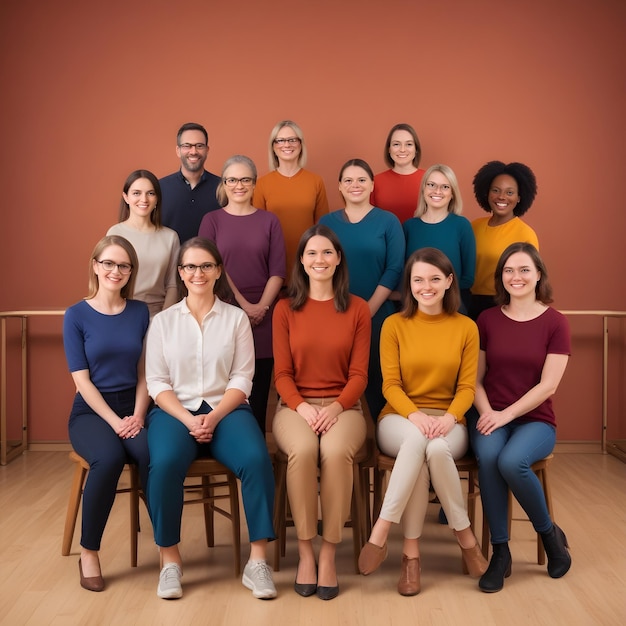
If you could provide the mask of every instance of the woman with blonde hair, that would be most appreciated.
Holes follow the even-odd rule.
[[[149,401],[144,373],[143,344],[149,321],[148,307],[145,303],[132,299],[138,260],[131,243],[119,236],[106,236],[94,247],[89,264],[89,292],[86,298],[68,308],[64,316],[63,335],[66,358],[76,388],[76,392],[69,420],[69,436],[74,450],[89,463],[90,467],[84,489],[82,503],[81,555],[79,561],[80,585],[89,591],[103,591],[105,584],[101,572],[98,554],[104,529],[115,498],[118,480],[125,464],[131,462],[137,464],[142,486],[146,491],[149,460],[146,432],[143,427]]]

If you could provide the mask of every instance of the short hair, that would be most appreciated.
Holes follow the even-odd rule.
[[[177,145],[180,145],[181,137],[184,132],[189,131],[198,131],[202,132],[205,138],[205,142],[206,142],[208,146],[208,134],[205,128],[200,124],[193,122],[189,122],[182,125],[178,131],[177,136]]]
[[[348,167],[352,167],[354,166],[359,167],[365,170],[369,178],[373,181],[374,177],[373,170],[367,162],[362,159],[358,158],[354,158],[349,160],[341,167],[338,179],[340,183],[344,172]]]
[[[531,206],[537,194],[537,184],[535,175],[529,167],[521,163],[515,162],[507,164],[500,161],[490,161],[481,167],[473,178],[474,194],[479,205],[487,212],[491,212],[488,199],[490,189],[494,179],[498,176],[503,174],[511,176],[517,183],[520,200],[513,212],[515,216],[520,216],[526,213]]]
[[[452,197],[447,209],[449,213],[453,213],[457,215],[461,215],[463,206],[460,190],[457,178],[454,172],[449,166],[442,164],[436,164],[427,169],[422,179],[420,185],[420,190],[417,207],[414,216],[418,217],[422,215],[426,212],[427,208],[424,191],[430,175],[434,172],[439,172],[446,177],[450,185],[452,193]]]
[[[287,127],[291,128],[295,134],[300,140],[301,151],[298,160],[298,164],[302,169],[306,164],[308,154],[302,130],[296,123],[290,120],[284,120],[277,123],[272,130],[270,134],[268,147],[269,165],[270,172],[277,169],[280,161],[274,151],[274,141],[276,138],[278,133],[282,128]]]
[[[316,224],[307,229],[300,238],[296,254],[296,261],[293,267],[290,283],[288,289],[288,295],[290,299],[290,307],[294,310],[300,310],[304,305],[309,295],[310,286],[309,277],[305,271],[301,260],[308,242],[313,236],[321,236],[328,239],[340,257],[340,263],[336,268],[332,280],[335,309],[342,313],[346,311],[350,303],[349,282],[349,275],[346,257],[338,237],[329,227],[323,224]]]
[[[99,289],[99,280],[94,268],[94,261],[101,261],[100,256],[107,247],[115,245],[121,247],[127,253],[132,268],[127,282],[121,290],[120,294],[122,298],[133,299],[136,277],[139,266],[138,258],[135,250],[131,243],[124,237],[117,235],[107,235],[98,241],[92,252],[89,263],[88,272],[88,291],[87,300],[95,297]]]
[[[226,171],[229,167],[235,164],[242,164],[246,166],[250,169],[254,183],[256,183],[257,177],[257,169],[252,159],[244,155],[233,155],[225,161],[222,169],[222,173],[220,181],[216,190],[216,197],[221,207],[224,207],[229,202],[224,188],[223,178]]]
[[[393,134],[397,131],[403,130],[411,134],[415,144],[415,155],[412,162],[414,167],[418,168],[421,158],[422,153],[421,150],[421,145],[417,134],[415,130],[411,125],[404,123],[398,123],[392,127],[388,134],[385,145],[384,152],[384,160],[388,167],[393,168],[395,164],[389,153],[392,137]]]
[[[409,319],[415,315],[418,309],[418,304],[413,295],[411,289],[411,276],[413,265],[418,262],[423,262],[434,266],[447,277],[452,275],[453,279],[451,285],[445,292],[443,299],[442,306],[443,310],[446,314],[451,315],[458,311],[461,302],[458,281],[452,263],[445,254],[438,249],[430,247],[425,247],[417,250],[410,255],[405,265],[402,283],[402,304],[401,315]]]
[[[159,182],[156,176],[151,171],[140,169],[132,172],[125,181],[123,188],[123,193],[128,194],[129,189],[135,181],[144,178],[150,181],[156,194],[157,202],[155,207],[150,215],[150,222],[159,230],[162,226],[161,212],[162,202],[162,194]],[[120,203],[119,218],[119,222],[123,222],[128,219],[130,212],[130,207],[122,195]]]
[[[194,237],[184,242],[180,247],[177,264],[179,269],[182,267],[184,255],[188,249],[195,248],[202,249],[211,255],[220,269],[221,267],[221,275],[216,281],[214,288],[214,294],[221,300],[225,302],[233,302],[233,294],[229,284],[223,264],[223,260],[216,244],[212,241],[202,237]],[[178,291],[181,298],[188,296],[188,291],[178,272],[177,275]]]
[[[513,254],[521,252],[527,254],[531,259],[537,271],[540,272],[540,278],[535,287],[535,291],[536,299],[546,305],[553,302],[552,292],[552,287],[549,281],[547,269],[536,247],[530,243],[526,242],[517,242],[508,246],[501,255],[496,267],[494,276],[495,286],[495,301],[497,305],[506,305],[510,303],[510,294],[505,288],[502,278],[502,274],[505,266],[508,260]]]

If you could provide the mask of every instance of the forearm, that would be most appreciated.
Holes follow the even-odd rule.
[[[193,425],[192,420],[192,415],[181,403],[173,390],[168,390],[158,394],[155,399],[156,404],[164,411],[184,424],[190,431]]]
[[[276,276],[271,276],[266,283],[262,296],[258,303],[264,307],[269,308],[274,302],[279,293],[284,281],[282,277]]]
[[[246,401],[246,396],[244,392],[236,388],[232,388],[226,390],[221,400],[212,410],[211,415],[215,421],[216,425],[222,419]]]
[[[376,314],[382,304],[388,299],[392,292],[392,290],[388,288],[381,285],[378,285],[372,295],[368,301],[369,310],[372,317]]]
[[[89,378],[85,380],[78,380],[74,377],[77,390],[93,411],[104,420],[117,432],[121,422],[121,417],[115,413],[104,399],[100,392],[93,384]]]

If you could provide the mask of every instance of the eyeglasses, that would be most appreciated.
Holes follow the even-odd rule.
[[[255,179],[251,177],[234,178],[236,177],[229,177],[223,179],[223,183],[228,187],[235,188],[240,182],[244,186],[249,186],[255,183]]]
[[[292,145],[296,145],[300,143],[300,138],[296,137],[291,137],[287,138],[280,138],[274,139],[274,144],[279,146],[283,146],[287,144]]]
[[[178,265],[183,270],[185,274],[190,275],[194,275],[198,269],[204,274],[205,273],[211,272],[216,270],[218,266],[216,263],[211,262],[207,262],[200,265],[190,264]]]
[[[104,270],[109,271],[113,271],[116,267],[122,275],[126,275],[130,273],[133,267],[131,264],[124,263],[118,264],[110,260],[95,260],[102,266]]]
[[[193,148],[194,148],[198,151],[202,151],[208,148],[206,143],[197,143],[193,144],[189,143],[182,143],[184,144],[179,144],[179,148],[183,150],[184,151],[189,151]]]
[[[451,186],[447,184],[443,184],[439,185],[433,182],[429,181],[424,185],[429,189],[432,190],[439,190],[445,192],[447,192],[451,190]]]

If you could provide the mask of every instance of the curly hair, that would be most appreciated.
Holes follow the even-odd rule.
[[[479,205],[487,212],[491,212],[488,200],[489,192],[494,179],[501,175],[508,175],[516,180],[520,200],[513,212],[518,217],[526,213],[532,204],[537,194],[537,185],[534,173],[528,166],[518,162],[506,164],[500,161],[491,161],[480,167],[473,180],[474,194]]]

